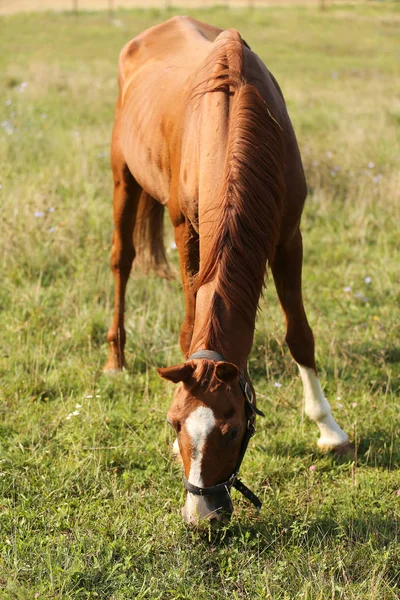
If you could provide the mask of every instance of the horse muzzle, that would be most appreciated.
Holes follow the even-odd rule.
[[[182,511],[182,516],[185,522],[191,525],[195,525],[201,520],[206,519],[213,522],[228,522],[233,511],[233,508],[229,492],[227,491],[215,495],[201,496],[187,492],[186,501]]]

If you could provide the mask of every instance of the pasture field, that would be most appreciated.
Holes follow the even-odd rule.
[[[230,11],[218,8],[190,12],[196,17],[224,27],[236,27],[275,74],[284,91],[302,151],[310,191],[302,226],[305,245],[304,292],[309,319],[314,329],[321,380],[338,422],[348,431],[358,451],[355,462],[321,454],[316,450],[317,428],[303,416],[301,383],[284,342],[284,325],[271,280],[262,302],[249,368],[266,418],[260,420],[242,468],[243,479],[264,501],[259,515],[234,491],[235,512],[231,524],[224,528],[190,530],[180,520],[184,496],[181,474],[170,453],[173,437],[165,421],[174,388],[158,378],[155,367],[181,362],[178,335],[184,308],[179,280],[166,281],[134,271],[129,286],[127,306],[127,371],[112,379],[101,374],[107,353],[105,338],[111,317],[113,284],[109,264],[112,218],[109,142],[116,91],[116,63],[119,50],[130,37],[173,14],[157,10],[119,12],[111,22],[105,13],[14,15],[0,19],[1,284],[0,289],[0,599],[218,599],[389,600],[400,598],[399,298],[400,110],[400,6],[383,3],[321,10],[297,7]],[[166,240],[171,265],[178,266],[169,227]]]
[[[129,9],[141,7],[149,8],[150,6],[159,7],[170,8],[174,6],[181,7],[185,6],[190,7],[197,7],[214,6],[218,4],[225,6],[280,6],[285,5],[316,6],[320,5],[321,0],[223,0],[217,3],[212,0],[165,0],[45,0],[0,0],[0,15],[5,14],[9,14],[21,12],[54,11],[68,11],[75,10],[80,11],[107,10],[112,11],[116,9]],[[325,4],[346,4],[351,3],[346,0],[325,0]],[[352,0],[352,3],[362,2],[364,0]]]

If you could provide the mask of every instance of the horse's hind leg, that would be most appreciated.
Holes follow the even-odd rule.
[[[316,372],[314,350],[314,340],[312,331],[308,323],[303,304],[301,286],[302,254],[302,239],[300,229],[290,241],[278,246],[272,268],[273,274],[278,295],[286,320],[287,329],[286,340],[293,358],[297,362],[304,388],[306,415],[317,423],[321,434],[318,443],[320,449],[330,450],[345,451],[350,448],[348,437],[338,425],[332,415],[329,403],[324,396]]]
[[[131,174],[126,164],[114,133],[111,158],[114,182],[114,198],[113,203],[114,229],[111,256],[111,267],[115,282],[115,295],[113,320],[107,335],[109,346],[109,357],[103,371],[111,372],[120,370],[125,366],[124,349],[126,338],[124,324],[125,290],[135,255],[133,241],[133,233],[139,200],[142,189]]]

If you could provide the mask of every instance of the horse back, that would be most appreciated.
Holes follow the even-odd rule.
[[[187,112],[187,93],[192,75],[199,67],[209,52],[215,38],[221,30],[200,23],[188,17],[174,17],[164,23],[150,28],[126,44],[120,53],[118,75],[120,91],[116,111],[116,123],[119,131],[118,136],[123,153],[130,170],[141,186],[160,202],[166,204],[170,198],[174,175],[179,169],[181,141],[184,127],[184,117]]]
[[[119,63],[120,96],[117,106],[121,145],[129,168],[142,187],[163,204],[176,197],[179,210],[188,211],[195,223],[201,166],[200,152],[207,139],[209,162],[222,166],[226,150],[225,146],[229,115],[229,98],[226,94],[206,95],[202,98],[196,98],[198,88],[221,68],[234,64],[234,55],[222,64],[212,64],[216,47],[229,47],[233,39],[239,39],[243,56],[240,76],[256,88],[282,129],[285,153],[287,202],[295,204],[298,210],[293,210],[285,228],[292,230],[298,222],[302,208],[301,196],[305,197],[305,181],[298,147],[282,94],[274,78],[256,54],[250,50],[233,29],[225,31],[187,17],[174,17],[165,23],[152,27],[129,42],[121,51]]]

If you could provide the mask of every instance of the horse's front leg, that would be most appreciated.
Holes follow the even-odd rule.
[[[199,263],[198,236],[186,219],[174,225],[175,239],[179,255],[181,276],[185,300],[185,317],[180,330],[180,345],[185,358],[189,357],[189,352],[193,334],[195,314],[195,295],[192,291],[191,285],[193,278],[198,271]]]
[[[332,414],[330,406],[322,391],[315,366],[314,345],[313,333],[308,323],[303,304],[301,285],[302,257],[302,238],[299,230],[290,241],[278,246],[272,268],[274,278],[277,291],[286,320],[287,329],[286,340],[292,355],[298,366],[304,389],[305,405],[305,411],[308,417],[316,422],[320,430],[319,447],[326,450],[334,450],[340,453],[351,451],[351,446],[347,435],[336,422]]]

